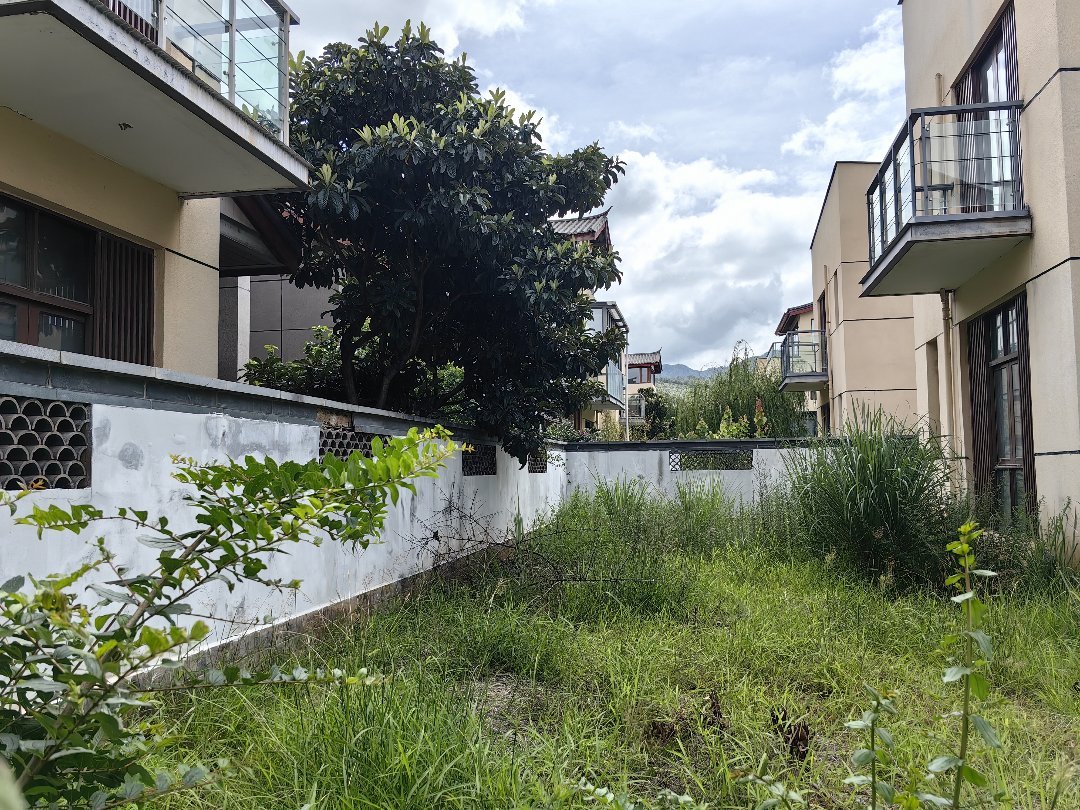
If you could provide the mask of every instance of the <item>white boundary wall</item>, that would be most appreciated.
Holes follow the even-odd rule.
[[[305,462],[318,456],[322,422],[350,425],[358,431],[401,436],[410,425],[424,420],[151,369],[35,350],[33,356],[6,354],[0,344],[0,395],[83,402],[91,404],[91,488],[37,492],[20,502],[19,514],[34,505],[92,503],[109,515],[122,506],[146,511],[153,517],[166,516],[174,528],[194,527],[194,516],[183,500],[184,489],[172,476],[174,454],[209,462],[252,455]],[[428,539],[436,526],[444,543],[454,532],[452,504],[487,521],[497,536],[511,530],[518,514],[529,527],[577,488],[592,490],[599,480],[638,480],[671,495],[682,481],[719,481],[734,497],[752,498],[764,480],[775,480],[783,472],[782,450],[734,442],[728,445],[753,452],[752,470],[671,472],[668,445],[584,445],[555,447],[545,473],[531,473],[498,448],[496,474],[465,476],[460,457],[451,458],[438,479],[419,480],[415,496],[407,492],[391,510],[380,542],[356,553],[328,539],[319,547],[297,545],[271,562],[271,575],[304,583],[298,592],[277,593],[258,586],[240,586],[231,594],[222,585],[207,589],[192,607],[199,614],[216,617],[214,640],[220,641],[254,628],[268,617],[276,623],[334,607],[427,570],[433,563]],[[47,532],[41,540],[31,527],[15,525],[6,511],[0,513],[0,583],[19,574],[67,573],[89,558],[96,535]],[[99,525],[120,565],[147,571],[157,552],[139,543],[130,527],[112,522]],[[116,578],[102,571],[99,580]],[[472,443],[483,439],[463,436]]]

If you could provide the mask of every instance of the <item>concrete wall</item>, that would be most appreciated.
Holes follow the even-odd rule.
[[[302,359],[304,344],[312,339],[312,327],[317,326],[333,326],[332,318],[323,314],[332,308],[329,302],[331,292],[325,289],[299,288],[291,284],[287,277],[278,275],[266,276],[253,276],[249,278],[250,300],[250,356],[264,358],[266,354],[265,345],[278,346],[280,356],[287,360]]]
[[[155,329],[155,362],[161,366],[183,372],[217,376],[219,202],[215,200],[181,200],[174,191],[122,167],[68,139],[46,129],[8,109],[0,107],[0,191],[155,250],[157,289]]]
[[[878,165],[860,162],[838,162],[833,171],[811,247],[815,311],[819,324],[821,320],[820,298],[824,294],[827,322],[821,326],[828,334],[829,384],[828,395],[831,406],[831,428],[838,431],[861,406],[879,409],[910,423],[918,417],[915,372],[916,363],[911,348],[913,337],[913,301],[912,297],[862,298],[860,282],[869,270],[867,191]]]
[[[333,426],[382,435],[400,435],[425,420],[168,371],[26,347],[0,340],[0,395],[90,404],[90,488],[36,492],[20,504],[23,510],[30,505],[92,503],[110,513],[122,505],[166,517],[175,528],[194,527],[194,516],[182,500],[186,489],[171,478],[173,454],[210,462],[249,455],[304,462],[319,455],[321,433]],[[734,497],[752,499],[760,483],[782,475],[783,454],[768,442],[693,442],[658,445],[567,445],[556,447],[544,472],[529,472],[498,448],[495,475],[465,475],[460,457],[451,458],[438,479],[419,481],[416,495],[407,494],[392,508],[380,542],[356,554],[330,541],[319,547],[297,547],[272,562],[272,574],[304,581],[299,593],[278,594],[262,588],[209,589],[195,606],[196,612],[216,617],[213,640],[220,641],[253,629],[266,617],[281,622],[332,609],[430,568],[433,556],[419,546],[438,527],[443,542],[463,536],[451,505],[489,522],[496,535],[511,528],[518,514],[530,526],[577,488],[593,489],[598,481],[638,480],[671,495],[685,481],[719,481]],[[0,582],[21,573],[46,574],[74,569],[87,555],[87,545],[69,535],[46,534],[40,541],[29,527],[15,525],[5,510],[0,515]],[[735,471],[671,471],[671,452],[750,450],[753,466]],[[122,565],[147,566],[155,557],[131,532],[110,526],[107,540]],[[459,438],[474,444],[485,443],[484,437],[459,431]]]

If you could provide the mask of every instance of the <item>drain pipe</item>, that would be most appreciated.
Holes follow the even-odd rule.
[[[948,451],[955,458],[958,454],[958,449],[956,441],[957,429],[953,358],[953,336],[952,291],[941,289],[939,293],[941,303],[942,317],[944,365],[946,371],[945,388],[946,414],[948,422],[947,431],[942,431],[947,438]],[[953,478],[954,488],[959,484],[954,473]]]

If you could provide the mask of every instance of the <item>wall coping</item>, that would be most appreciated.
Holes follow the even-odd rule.
[[[376,432],[387,429],[387,422],[408,426],[435,426],[440,421],[425,417],[361,406],[237,382],[232,382],[163,368],[142,365],[0,340],[0,385],[41,389],[61,389],[66,396],[78,396],[92,403],[144,407],[163,407],[150,402],[164,401],[202,412],[238,410],[250,415],[314,423],[320,411],[332,411],[351,415],[355,429]],[[147,383],[159,383],[189,394],[188,398],[153,400]],[[56,369],[70,370],[79,377],[79,387],[73,391],[57,373]],[[97,381],[104,383],[111,380],[125,380],[134,383],[119,393],[106,385],[94,386]],[[456,434],[470,433],[469,429],[446,424]],[[22,373],[10,373],[14,367],[21,367]],[[39,374],[26,373],[27,365]]]

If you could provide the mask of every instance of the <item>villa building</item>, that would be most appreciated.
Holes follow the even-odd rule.
[[[643,424],[645,420],[645,401],[641,393],[646,390],[656,390],[656,380],[663,370],[661,349],[654,352],[638,353],[632,353],[627,356],[627,391],[628,419],[631,426]]]
[[[627,408],[627,354],[624,350],[618,362],[612,361],[596,379],[604,386],[605,395],[592,401],[573,416],[575,427],[579,430],[595,429],[612,420],[619,425],[624,438],[628,438],[629,432]],[[592,215],[584,215],[551,220],[555,233],[575,242],[587,242],[603,250],[612,250],[608,210]],[[615,327],[628,336],[629,328],[616,302],[594,301],[590,328],[599,332]]]
[[[781,385],[784,390],[807,391],[807,410],[815,414],[821,434],[836,431],[862,407],[880,409],[909,425],[918,419],[915,377],[915,359],[911,348],[913,337],[913,297],[907,296],[880,298],[862,298],[860,282],[869,268],[865,193],[876,172],[876,164],[841,162],[835,165],[812,241],[811,256],[814,302],[787,310],[776,331],[781,338]]]
[[[939,426],[966,463],[968,479],[976,490],[994,493],[1002,510],[1040,503],[1051,514],[1080,494],[1080,229],[1080,4],[1037,0],[955,0],[906,0],[902,3],[908,116],[871,182],[867,197],[869,266],[860,283],[865,299],[906,296],[912,305],[917,410]]]
[[[298,189],[305,186],[310,166],[288,147],[287,37],[296,17],[281,3],[252,0],[226,19],[194,4],[159,0],[93,2],[89,0],[0,0],[0,73],[29,79],[0,83],[0,331],[0,340],[215,377],[218,373],[219,277],[223,198]]]
[[[812,433],[819,434],[829,432],[829,422],[827,406],[828,372],[827,345],[822,331],[816,328],[816,318],[813,302],[788,308],[783,314],[774,333],[783,339],[771,347],[769,353],[759,359],[759,368],[768,372],[776,372],[780,377],[782,390],[786,392],[803,392],[805,399],[804,408],[813,427]]]

